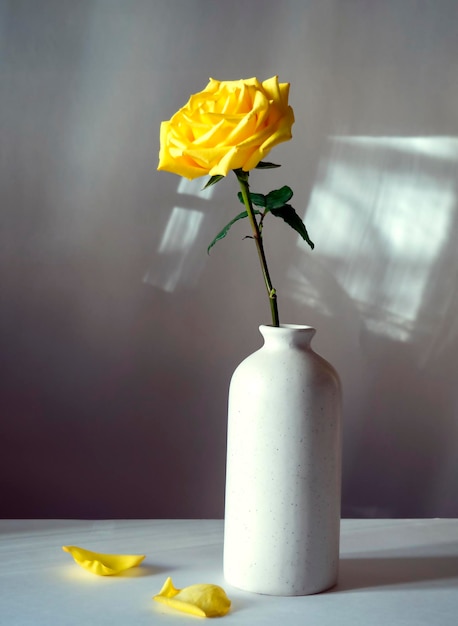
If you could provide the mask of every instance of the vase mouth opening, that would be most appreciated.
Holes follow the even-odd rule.
[[[295,324],[280,324],[279,327],[272,325],[260,325],[259,329],[262,331],[262,329],[266,329],[276,331],[276,332],[284,330],[287,331],[312,331],[316,332],[315,328],[309,325]]]
[[[268,341],[270,345],[276,344],[283,345],[287,344],[293,346],[309,347],[312,340],[316,333],[316,329],[313,327],[308,325],[292,324],[280,324],[279,328],[272,325],[260,325],[259,330],[265,341]]]

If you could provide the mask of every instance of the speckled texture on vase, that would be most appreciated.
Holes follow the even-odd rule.
[[[272,595],[307,595],[326,590],[337,583],[339,548],[341,475],[341,393],[339,377],[330,364],[312,350],[309,344],[316,330],[307,326],[284,325],[279,328],[260,326],[265,343],[259,350],[245,359],[235,371],[231,381],[229,399],[224,554],[224,574],[228,583],[243,590]]]

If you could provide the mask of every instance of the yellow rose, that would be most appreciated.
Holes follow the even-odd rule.
[[[169,120],[161,123],[160,137],[159,170],[165,170],[192,179],[206,175],[219,175],[226,176],[229,171],[241,168],[245,171],[253,169],[269,152],[277,144],[291,139],[291,127],[294,122],[293,109],[288,105],[289,83],[279,83],[275,76],[261,83],[256,78],[234,81],[219,81],[212,79],[203,91],[190,97],[189,102]]]

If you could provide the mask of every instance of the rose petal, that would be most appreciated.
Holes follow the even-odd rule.
[[[231,606],[231,602],[222,588],[213,584],[196,584],[180,589],[175,588],[170,577],[166,580],[160,592],[153,597],[154,600],[177,610],[190,614],[203,617],[212,617],[223,616],[227,614]]]
[[[128,569],[139,565],[144,559],[146,555],[124,555],[96,553],[76,546],[63,546],[62,549],[71,554],[77,564],[95,574],[103,576],[110,575],[116,575]]]

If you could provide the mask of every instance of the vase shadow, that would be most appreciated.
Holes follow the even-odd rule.
[[[450,579],[446,586],[458,587],[458,554],[447,556],[429,556],[357,557],[342,557],[340,563],[338,584],[329,592],[342,592],[368,589],[372,590],[376,587],[388,587],[406,584],[414,584],[423,583],[429,587],[428,583],[435,584],[446,579]]]

